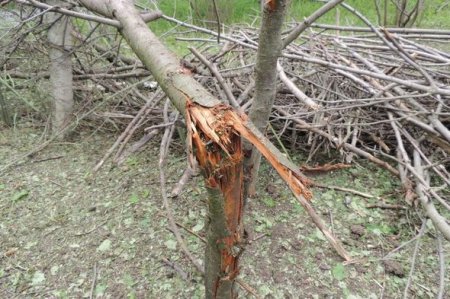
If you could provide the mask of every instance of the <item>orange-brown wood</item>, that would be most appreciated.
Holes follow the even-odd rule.
[[[311,216],[314,222],[337,251],[346,260],[350,260],[350,257],[341,244],[326,227],[309,202],[312,198],[312,194],[308,187],[312,182],[287,163],[268,146],[268,142],[253,129],[246,116],[237,113],[228,106],[222,104],[211,107],[204,107],[189,100],[186,109],[186,118],[188,130],[188,141],[195,149],[195,155],[206,179],[207,187],[220,190],[224,201],[223,206],[227,232],[225,237],[216,241],[221,254],[221,276],[216,279],[215,286],[220,287],[221,281],[233,280],[239,272],[239,263],[240,250],[243,239],[243,228],[242,224],[243,210],[243,154],[241,136],[253,144],[277,171],[293,192],[295,196]]]
[[[274,11],[276,8],[276,0],[266,0],[266,5],[269,7],[270,11]]]
[[[227,106],[219,105],[212,108],[203,107],[194,103],[189,103],[186,110],[187,114],[187,125],[190,130],[188,137],[195,150],[195,155],[200,167],[205,175],[207,187],[220,190],[223,196],[226,225],[227,236],[216,241],[221,255],[221,277],[217,278],[215,285],[216,290],[220,287],[221,281],[234,279],[239,274],[239,253],[235,250],[241,248],[243,229],[242,223],[243,211],[243,154],[240,134],[231,125],[229,117],[233,111]]]

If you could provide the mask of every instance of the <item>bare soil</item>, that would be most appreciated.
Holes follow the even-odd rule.
[[[85,131],[70,142],[55,142],[20,164],[0,174],[0,298],[203,298],[203,279],[181,252],[168,226],[159,189],[158,161],[159,139],[121,166],[106,165],[94,176],[91,169],[117,137]],[[394,253],[390,252],[416,235],[421,225],[416,208],[401,210],[368,209],[367,205],[379,202],[347,193],[326,189],[314,189],[314,205],[354,257],[354,263],[344,265],[273,170],[263,164],[258,197],[250,200],[246,214],[246,225],[250,241],[241,263],[241,278],[264,298],[401,298],[410,275],[411,259],[416,241],[411,242]],[[401,189],[394,178],[382,170],[362,162],[349,169],[312,177],[321,183],[354,189],[382,197],[387,203],[402,204]],[[436,298],[439,273],[435,231],[429,223],[421,241],[408,298]],[[177,223],[203,236],[208,201],[200,176],[189,182],[182,195],[172,201]],[[41,130],[24,126],[14,129],[3,128],[0,132],[0,168],[41,143]],[[178,181],[186,165],[184,150],[173,147],[167,169],[169,189]],[[199,260],[203,259],[204,246],[196,236],[180,228],[189,248]],[[450,246],[445,243],[446,267],[450,267],[449,256]],[[450,298],[450,279],[446,276],[446,298]],[[254,297],[242,289],[241,298]]]

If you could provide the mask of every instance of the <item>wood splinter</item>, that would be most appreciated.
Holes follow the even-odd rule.
[[[239,114],[227,105],[221,104],[210,107],[205,107],[188,99],[186,107],[186,122],[188,129],[188,145],[191,159],[195,156],[204,175],[207,188],[211,199],[209,203],[210,209],[206,254],[213,260],[220,259],[220,269],[208,269],[207,263],[205,277],[211,280],[206,284],[212,284],[217,296],[220,292],[222,284],[233,283],[233,278],[239,273],[238,262],[240,254],[236,252],[236,248],[242,248],[243,238],[243,227],[242,223],[244,200],[244,186],[242,137],[253,144],[277,171],[293,192],[296,198],[309,214],[313,221],[340,255],[347,261],[351,259],[342,245],[325,225],[310,203],[312,194],[308,187],[311,181],[301,174],[296,166],[290,162],[275,149],[273,145],[249,122],[244,114]],[[221,256],[213,256],[215,251],[219,251]]]

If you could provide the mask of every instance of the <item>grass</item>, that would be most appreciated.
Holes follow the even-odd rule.
[[[210,0],[175,0],[173,1],[159,1],[158,8],[165,14],[190,23],[196,23],[203,26],[210,24],[210,28],[215,29],[215,16],[203,17],[206,13],[198,10],[207,10],[207,3],[211,4]],[[227,12],[231,11],[231,14],[224,16],[225,10],[218,10],[223,26],[245,25],[254,27],[258,27],[260,22],[259,1],[253,0],[216,0],[218,4],[225,2]],[[440,9],[443,6],[444,0],[431,0],[425,2],[425,6],[422,14],[415,25],[423,28],[446,28],[450,29],[450,5]],[[150,24],[150,28],[158,35],[164,38],[169,47],[174,51],[180,55],[184,55],[188,53],[186,44],[181,42],[176,41],[173,31],[179,31],[173,24],[164,20],[158,20]],[[291,2],[286,19],[288,23],[297,22],[302,20],[310,15],[322,6],[323,2],[308,0],[291,0]],[[317,23],[332,24],[336,24],[337,13],[339,17],[339,25],[348,26],[364,26],[365,24],[357,17],[342,7],[339,7],[326,14],[319,19]],[[347,0],[346,3],[363,13],[373,24],[378,24],[375,1]],[[388,23],[392,25],[395,15],[395,11],[392,3],[388,8]],[[183,37],[197,37],[200,35],[196,32],[183,31]],[[141,0],[137,2],[142,6],[151,9],[156,9],[147,1]],[[195,10],[190,6],[190,1],[196,2]],[[198,18],[209,19],[209,22],[202,22]]]
[[[447,15],[450,11],[450,5],[439,10],[444,1],[442,0],[433,0],[431,1],[426,1],[423,12],[416,26],[430,28],[450,28],[450,20]],[[258,1],[252,0],[231,0],[226,3],[233,6],[233,14],[223,22],[227,25],[236,24],[253,24],[255,20],[259,21],[259,6]],[[173,1],[161,1],[158,8],[165,14],[184,20],[192,20],[196,14],[189,4],[189,0],[177,0]],[[323,2],[308,0],[293,0],[288,11],[287,21],[298,21],[302,20],[311,14],[323,5]],[[377,16],[376,12],[375,1],[347,0],[346,3],[363,13],[372,23],[377,24]],[[342,25],[363,25],[362,21],[342,7],[338,8],[340,23]],[[157,21],[150,26],[157,32],[163,32],[168,30],[174,26],[166,21]],[[336,24],[336,9],[321,17],[319,23]],[[388,22],[392,24],[395,13],[393,3],[388,8]],[[197,5],[197,9],[203,9],[201,5]]]
[[[442,5],[444,1],[440,0],[425,1],[425,6],[422,15],[417,22],[416,27],[431,28],[450,28],[450,20],[448,16],[450,9],[448,6],[437,13],[437,11]],[[323,5],[321,2],[308,0],[298,0],[292,2],[289,13],[289,17],[293,20],[300,21],[311,14]],[[347,0],[346,3],[365,15],[373,24],[378,24],[375,1]],[[350,12],[342,7],[338,8],[339,12],[340,25],[349,26],[362,26],[365,24]],[[318,22],[328,24],[336,24],[336,10],[333,10],[320,18]],[[388,24],[392,26],[394,21],[395,13],[394,7],[392,3],[388,7]],[[410,3],[415,3],[415,1],[410,1]]]

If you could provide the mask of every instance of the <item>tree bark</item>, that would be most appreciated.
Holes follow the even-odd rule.
[[[56,13],[51,12],[46,14],[47,22],[51,24],[48,33],[50,66],[50,82],[52,87],[53,101],[53,114],[52,127],[53,133],[58,133],[66,126],[71,117],[74,103],[73,98],[73,92],[72,81],[73,77],[72,72],[71,52],[73,43],[71,33],[72,27],[69,17]],[[65,5],[63,1],[51,1],[50,4],[61,7]],[[65,137],[60,134],[59,138]]]
[[[185,110],[187,97],[197,103],[206,107],[212,107],[221,103],[202,87],[203,86],[192,78],[189,72],[185,72],[178,58],[162,44],[157,37],[148,27],[142,19],[138,11],[134,8],[133,1],[123,0],[81,0],[80,2],[89,9],[108,17],[117,19],[123,25],[119,30],[136,54],[147,68],[152,72],[156,80],[177,109],[184,114]]]
[[[277,74],[277,61],[280,54],[282,45],[281,38],[281,33],[286,10],[289,0],[272,0],[264,2],[262,22],[259,35],[259,44],[255,72],[256,72],[255,83],[255,93],[254,100],[249,113],[250,119],[253,123],[260,131],[264,132],[266,127],[276,94]],[[261,158],[261,154],[257,150],[252,150],[248,163],[246,163],[250,169],[247,190],[247,195],[251,197],[256,194],[256,187]]]
[[[260,131],[264,131],[267,124],[276,94],[277,74],[277,61],[282,49],[286,47],[293,41],[313,22],[344,0],[333,0],[328,2],[292,30],[288,36],[283,40],[281,40],[281,34],[286,8],[289,4],[289,0],[271,0],[263,2],[263,15],[259,38],[259,43],[255,73],[256,73],[255,97],[249,114],[251,120]],[[246,189],[246,195],[253,197],[256,193],[256,187],[261,158],[261,153],[252,149],[250,158],[245,163],[250,169],[248,175]]]
[[[238,274],[238,261],[242,249],[243,227],[242,223],[243,211],[243,197],[242,193],[243,175],[241,139],[238,134],[223,134],[224,140],[216,139],[217,135],[214,131],[221,128],[215,128],[211,131],[211,124],[224,124],[218,117],[225,106],[210,94],[183,69],[178,58],[166,48],[150,30],[141,18],[131,1],[124,0],[110,1],[82,0],[83,5],[97,12],[109,17],[115,17],[122,25],[121,32],[142,62],[152,73],[174,105],[186,117],[191,141],[195,143],[196,155],[205,178],[205,184],[209,193],[209,212],[208,237],[205,260],[205,278],[206,298],[236,298],[235,278]],[[223,156],[225,151],[230,155]],[[224,148],[219,147],[226,144]]]

